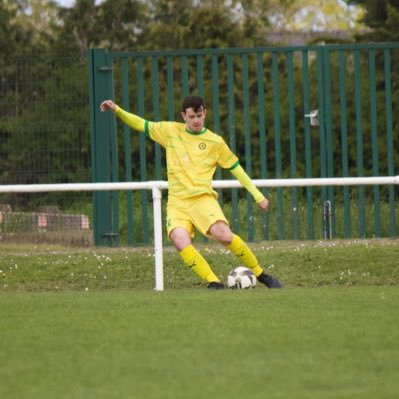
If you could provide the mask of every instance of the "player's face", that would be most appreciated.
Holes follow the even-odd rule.
[[[202,107],[200,108],[202,109],[195,111],[191,108],[186,109],[186,112],[182,112],[181,114],[183,118],[186,123],[186,128],[191,131],[194,132],[200,132],[203,128],[206,115],[206,111],[207,110]]]

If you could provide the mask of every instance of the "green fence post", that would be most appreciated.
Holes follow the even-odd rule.
[[[251,140],[250,117],[250,104],[249,71],[249,62],[247,53],[243,53],[241,56],[242,68],[243,96],[243,116],[245,143],[245,168],[250,177],[252,175],[252,157]],[[251,195],[247,192],[246,196],[247,202],[247,214],[248,236],[248,241],[254,241],[254,218],[252,217],[253,213],[253,199]]]
[[[372,165],[372,176],[379,176],[379,155],[378,128],[377,111],[376,74],[376,57],[374,49],[369,49],[369,71],[370,93],[370,111],[371,131]],[[381,218],[380,195],[380,189],[378,185],[373,186],[374,208],[374,229],[376,237],[381,237]]]
[[[132,181],[131,143],[131,134],[130,129],[128,125],[124,124],[123,129],[124,144],[125,166],[125,179],[128,183]],[[127,241],[128,245],[133,245],[135,240],[134,235],[134,228],[133,201],[133,191],[127,191],[126,194],[127,220]],[[121,68],[122,66],[122,99],[123,107],[126,111],[130,109],[129,98],[129,83],[128,62],[128,58],[123,58]]]
[[[294,71],[293,52],[288,52],[287,55],[288,83],[288,105],[289,127],[290,164],[290,178],[297,178],[297,163],[296,134],[295,111],[295,102]],[[293,237],[295,240],[299,239],[299,228],[298,205],[298,189],[295,187],[291,187],[291,209],[292,223]]]
[[[325,95],[324,88],[325,90],[324,73],[324,55],[323,48],[317,48],[317,82],[318,90],[317,90],[319,109],[319,132],[320,142],[319,146],[320,150],[320,178],[326,178],[327,176],[326,143],[325,120]],[[321,189],[321,207],[324,212],[324,207],[327,202],[328,198],[327,191],[327,187],[323,186]],[[322,221],[322,227],[323,235],[327,227],[324,218]]]
[[[118,171],[114,168],[117,157],[115,142],[115,120],[113,114],[109,112],[105,113],[100,113],[99,106],[102,100],[113,97],[112,88],[113,88],[112,67],[111,61],[104,49],[89,49],[89,85],[90,107],[90,124],[91,146],[92,177],[94,182],[109,182],[118,180]],[[94,244],[101,246],[113,246],[119,244],[119,204],[117,192],[104,191],[93,193]]]
[[[234,85],[234,62],[232,54],[228,53],[226,57],[227,59],[227,85],[228,107],[228,121],[229,141],[230,147],[235,154],[237,152],[236,139],[236,131],[235,108]],[[239,233],[238,212],[238,193],[237,189],[231,189],[232,195],[232,227],[234,232],[238,234]]]
[[[332,114],[331,85],[332,87],[331,75],[330,54],[332,57],[332,52],[325,48],[323,48],[323,60],[324,104],[323,108],[324,114],[325,153],[326,173],[328,178],[334,177],[334,163],[333,154],[334,148],[333,144],[334,140],[333,137]],[[327,199],[330,203],[330,214],[326,215],[329,219],[328,223],[330,226],[330,231],[328,231],[328,237],[331,238],[335,237],[335,200],[334,187],[330,186],[326,189],[327,195]]]
[[[144,89],[143,66],[143,58],[139,57],[136,61],[137,69],[137,114],[144,118]],[[146,190],[142,190],[141,193],[142,222],[143,239],[145,244],[149,244],[149,230],[148,203],[148,194]],[[139,134],[139,144],[140,152],[139,150],[140,168],[140,181],[148,181],[146,154],[146,138],[144,134]]]
[[[219,110],[220,112],[219,89],[219,66],[218,64],[219,60],[218,55],[213,54],[211,63],[212,89],[212,93],[213,115],[213,128],[215,133],[220,134],[220,117]],[[223,189],[217,189],[219,204],[223,204]],[[222,173],[220,168],[217,168],[216,173],[216,180],[222,180]]]
[[[344,51],[340,50],[339,53],[339,94],[340,102],[341,124],[341,148],[342,158],[341,162],[342,166],[342,173],[343,177],[349,177],[349,165],[348,142],[347,105],[346,82],[346,56]],[[350,203],[350,191],[348,186],[343,187],[343,200],[344,212],[343,216],[344,224],[344,238],[349,238],[351,235],[351,226]]]
[[[310,111],[310,94],[309,71],[309,57],[308,50],[302,50],[302,69],[303,91],[303,109],[304,115],[308,115]],[[305,159],[305,178],[312,178],[312,144],[310,128],[310,119],[305,121],[304,126],[304,137]],[[311,186],[306,188],[306,198],[307,220],[307,239],[314,240],[314,212],[313,189]]]
[[[357,173],[358,178],[364,176],[363,148],[362,107],[362,101],[361,97],[362,89],[361,77],[362,73],[361,67],[359,50],[354,50],[354,81],[355,86],[354,90],[355,100],[356,133],[356,151]],[[365,208],[365,191],[364,186],[359,186],[358,189],[359,225],[359,231],[358,235],[361,239],[366,237],[365,227],[366,225]]]
[[[266,128],[266,109],[264,75],[264,71],[263,52],[257,52],[257,81],[258,103],[258,108],[259,117],[258,115],[259,131],[260,157],[260,175],[261,179],[266,179],[268,174],[267,165],[267,151]],[[269,239],[269,217],[268,213],[262,212],[262,239]],[[268,192],[265,188],[261,190],[265,196],[268,197]]]
[[[275,178],[280,179],[283,177],[282,172],[282,150],[281,143],[280,100],[279,68],[278,68],[279,54],[276,52],[272,52],[272,75],[273,97],[273,110],[274,132],[275,167]],[[277,188],[277,222],[278,224],[277,228],[278,240],[285,240],[283,209],[283,188]]]
[[[386,116],[387,146],[387,171],[389,176],[395,175],[394,158],[393,124],[392,97],[391,72],[391,57],[389,49],[384,49],[384,65],[385,87],[385,102]],[[392,237],[397,236],[397,230],[395,214],[395,187],[391,185],[388,189],[389,191],[389,232]]]

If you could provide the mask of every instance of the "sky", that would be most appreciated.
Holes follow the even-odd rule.
[[[73,0],[57,0],[58,3],[63,6],[70,7],[76,2]]]

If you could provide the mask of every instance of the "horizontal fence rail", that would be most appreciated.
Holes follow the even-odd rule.
[[[148,181],[146,182],[125,182],[103,183],[84,183],[62,184],[0,185],[0,193],[42,192],[73,191],[71,192],[84,191],[107,191],[130,190],[152,190],[154,221],[154,245],[155,267],[155,291],[164,291],[163,260],[162,217],[161,199],[162,201],[162,190],[168,189],[168,183],[165,181]],[[327,178],[280,179],[270,179],[252,180],[257,187],[285,187],[334,186],[399,185],[399,175],[395,176],[365,177]],[[232,188],[238,188],[242,187],[238,180],[218,180],[213,182],[213,188],[217,189]]]
[[[111,191],[134,190],[150,190],[154,187],[163,190],[168,189],[168,182],[163,181],[133,182],[86,183],[54,184],[37,184],[15,185],[0,185],[0,193],[13,193],[54,192],[63,191],[67,192],[82,191]],[[309,178],[287,179],[252,179],[253,183],[258,187],[266,187],[270,188],[277,187],[282,187],[286,188],[291,187],[341,186],[392,185],[399,185],[399,175],[395,176],[369,177],[323,178]],[[242,186],[238,180],[221,180],[211,182],[214,189],[232,188],[241,188]]]

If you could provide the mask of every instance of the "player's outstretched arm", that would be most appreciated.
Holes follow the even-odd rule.
[[[100,112],[104,112],[108,109],[116,113],[114,114],[130,127],[135,130],[145,132],[145,119],[142,118],[132,113],[130,113],[124,110],[117,105],[111,100],[106,100],[101,103],[100,108]]]
[[[254,199],[260,208],[265,211],[268,211],[269,207],[269,202],[253,183],[251,179],[240,165],[237,165],[236,167],[229,171],[237,178],[244,188],[246,188],[254,198]]]

